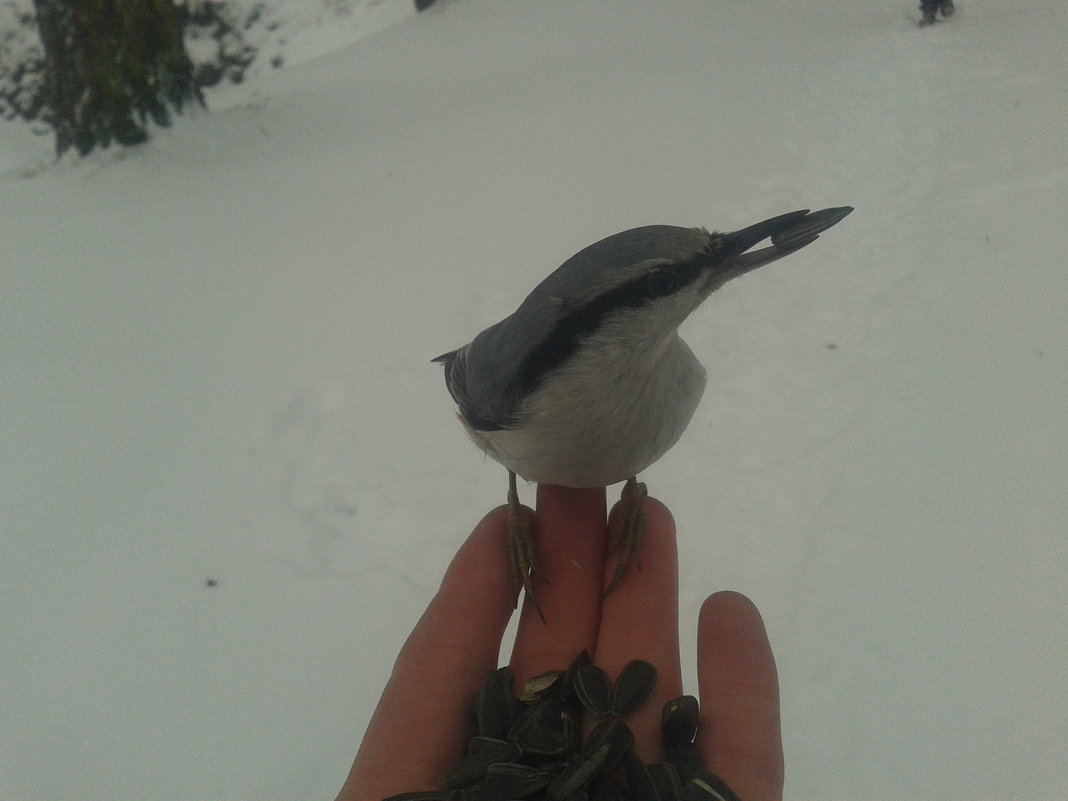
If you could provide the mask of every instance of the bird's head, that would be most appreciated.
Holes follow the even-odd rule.
[[[709,233],[706,229],[656,225],[627,230],[598,241],[575,254],[539,284],[513,315],[500,324],[514,341],[522,343],[521,353],[526,373],[537,377],[563,362],[590,340],[617,347],[623,353],[650,347],[674,334],[679,325],[715,290],[728,281],[804,247],[853,210],[846,207],[811,213],[806,209],[774,217],[731,233]],[[771,245],[751,253],[750,248],[770,237]]]
[[[715,290],[731,279],[802,248],[853,210],[848,207],[813,212],[802,210],[775,217],[731,233],[709,233],[706,229],[658,225],[635,228],[607,237],[577,252],[537,286],[513,314],[479,334],[468,347],[464,368],[466,385],[478,388],[479,399],[501,419],[549,375],[585,349],[595,348],[607,361],[656,358],[658,345],[670,341],[680,324]],[[756,251],[749,249],[769,237],[772,245]]]

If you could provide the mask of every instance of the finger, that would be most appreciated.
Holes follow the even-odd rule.
[[[566,668],[580,651],[593,648],[600,619],[602,574],[607,535],[605,492],[604,488],[576,489],[540,484],[534,522],[535,549],[538,561],[538,571],[544,580],[535,579],[535,591],[546,620],[542,623],[529,599],[525,599],[511,661],[518,685],[540,672]]]
[[[461,756],[468,735],[468,706],[473,695],[496,666],[502,635],[513,611],[515,595],[506,560],[507,507],[499,507],[485,516],[454,558],[436,595],[401,650],[339,799],[376,801],[397,793],[441,786],[448,768]],[[425,736],[431,728],[434,736]]]
[[[720,775],[740,797],[753,801],[782,798],[783,768],[777,676],[774,660],[762,620],[755,606],[745,596],[731,592],[720,592],[706,599],[700,614],[698,633],[698,671],[700,691],[701,719],[697,742],[710,770]]]
[[[663,760],[660,732],[660,715],[665,702],[682,694],[678,623],[678,562],[674,522],[667,508],[654,499],[646,498],[644,502],[645,530],[639,565],[633,560],[619,584],[604,600],[595,661],[613,680],[626,663],[635,659],[645,659],[657,668],[657,681],[652,694],[627,720],[635,734],[635,752],[646,762]],[[606,587],[614,574],[615,566],[609,563],[601,577]]]

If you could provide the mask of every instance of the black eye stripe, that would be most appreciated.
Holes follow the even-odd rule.
[[[697,279],[711,259],[718,258],[714,253],[706,253],[688,261],[660,267],[612,289],[593,299],[583,306],[560,318],[549,333],[528,355],[517,369],[510,389],[517,400],[524,398],[539,385],[544,376],[563,363],[576,352],[584,339],[599,328],[604,319],[617,310],[639,307],[652,300],[669,294]]]
[[[671,267],[666,267],[655,270],[643,278],[649,298],[662,297],[668,295],[675,291],[680,283],[680,277],[676,270]]]

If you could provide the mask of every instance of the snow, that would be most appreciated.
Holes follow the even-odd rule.
[[[1068,450],[1066,321],[1068,63],[1062,58],[1068,8],[1058,0],[1013,4],[965,0],[954,21],[917,31],[907,2],[600,2],[455,0],[417,16],[392,5],[362,27],[294,3],[286,64],[211,96],[212,111],[184,118],[140,148],[51,163],[49,144],[13,122],[0,126],[0,359],[0,530],[4,745],[2,799],[330,798],[339,788],[397,651],[472,523],[505,498],[505,472],[476,453],[457,424],[434,357],[508,313],[545,274],[582,246],[616,231],[650,222],[732,229],[793,209],[852,204],[857,211],[803,252],[724,287],[682,330],[709,373],[709,389],[683,441],[642,477],[675,514],[680,532],[684,657],[691,665],[698,603],[714,589],[735,588],[754,598],[766,618],[781,674],[789,799],[1068,797],[1066,769]]]

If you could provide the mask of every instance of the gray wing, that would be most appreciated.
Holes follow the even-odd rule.
[[[446,387],[459,408],[459,412],[466,422],[475,430],[484,431],[500,430],[509,427],[509,420],[495,419],[476,408],[477,404],[468,391],[467,366],[469,344],[459,349],[442,355],[431,361],[443,364]]]

